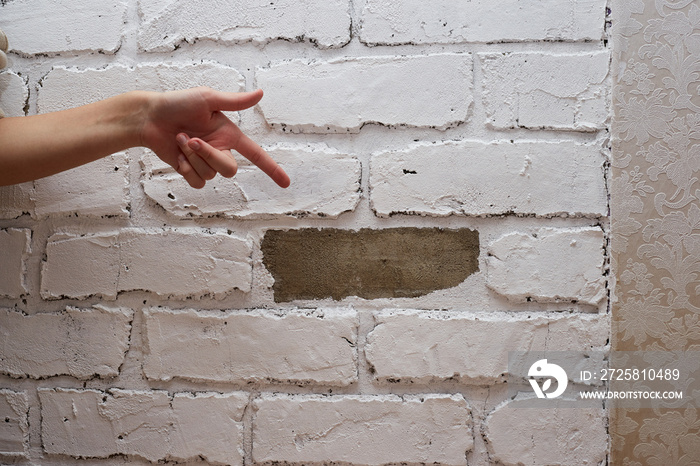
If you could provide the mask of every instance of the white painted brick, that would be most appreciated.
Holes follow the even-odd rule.
[[[126,19],[127,3],[122,1],[110,2],[77,2],[73,0],[53,0],[49,6],[43,0],[16,0],[2,4],[0,15],[3,19],[3,29],[8,37],[11,50],[27,54],[41,54],[74,51],[97,51],[115,53],[121,45],[122,33]]]
[[[35,204],[35,216],[40,217],[76,214],[82,216],[100,217],[105,216],[129,217],[129,194],[128,161],[126,153],[120,152],[85,165],[35,181],[35,188],[32,194],[32,199]]]
[[[185,461],[203,458],[208,461],[226,464],[242,464],[242,422],[243,412],[248,401],[248,395],[243,393],[214,394],[210,393],[192,394],[186,393],[171,395],[164,391],[142,391],[112,390],[108,393],[93,390],[49,389],[39,388],[42,414],[42,442],[46,453],[85,457],[103,458],[117,454],[136,456],[154,462],[168,459]]]
[[[221,216],[239,218],[256,218],[297,214],[335,218],[344,212],[355,210],[360,198],[361,165],[358,159],[326,148],[298,147],[278,147],[267,148],[268,153],[284,168],[292,180],[291,186],[283,191],[268,179],[267,175],[253,165],[241,165],[235,178],[231,180],[220,177],[213,178],[202,190],[193,190],[181,176],[172,171],[162,175],[147,172],[142,182],[147,195],[170,213],[179,217],[192,216]]]
[[[31,198],[31,193],[33,189],[33,181],[19,184],[6,186],[0,186],[0,219],[12,219],[34,212],[34,204]]]
[[[10,71],[5,71],[0,73],[0,108],[7,117],[16,117],[26,115],[24,110],[29,94],[27,85],[24,79],[15,73]],[[2,12],[2,7],[0,7],[0,12]],[[5,26],[3,17],[3,27]]]
[[[451,0],[431,0],[427,1],[405,0],[367,0],[362,11],[360,37],[363,43],[373,44],[493,42],[516,42],[546,40],[581,41],[585,40],[600,41],[603,36],[606,2],[602,0],[578,0],[574,2],[564,2],[557,0],[548,0],[533,2],[523,2],[519,0],[500,0],[497,5],[485,0],[473,0],[465,2],[458,2]]]
[[[505,129],[518,127],[584,131],[595,131],[606,127],[608,116],[608,85],[607,80],[610,56],[607,50],[582,54],[565,54],[523,53],[499,54],[489,53],[479,54],[483,75],[483,96],[489,125],[497,129]]]
[[[312,382],[335,386],[353,384],[357,379],[357,358],[356,349],[358,318],[356,312],[349,310],[321,310],[313,312],[291,311],[281,316],[270,311],[221,312],[174,311],[159,309],[144,310],[146,343],[144,362],[144,373],[148,379],[167,380],[176,377],[199,381],[248,383],[273,381]]]
[[[517,406],[520,401],[515,400],[501,405],[488,415],[485,422],[485,436],[491,451],[491,459],[505,466],[532,465],[585,465],[596,466],[605,462],[608,445],[605,410],[601,408],[587,408],[557,407],[557,400],[551,400],[551,408],[530,408]]]
[[[139,33],[139,45],[145,51],[170,51],[183,41],[192,43],[202,39],[210,39],[226,43],[247,42],[265,43],[276,39],[291,40],[307,40],[324,48],[341,46],[350,41],[350,24],[348,0],[233,0],[203,7],[201,3],[186,1],[171,1],[162,6],[162,0],[139,0],[142,22]]]
[[[28,423],[29,403],[25,392],[17,392],[5,389],[0,389],[0,456],[19,457],[26,457],[28,452],[29,436],[29,427]]]
[[[129,68],[119,65],[110,65],[102,69],[81,69],[61,67],[54,67],[42,81],[42,85],[39,89],[37,105],[40,113],[75,107],[110,97],[125,92],[136,90],[162,91],[183,89],[200,86],[207,86],[223,91],[238,92],[244,90],[244,80],[241,74],[232,68],[209,62],[193,65],[139,64],[135,67]],[[81,92],[74,91],[81,88]]]
[[[121,309],[96,308],[83,310],[68,308],[65,312],[46,314],[24,315],[20,312],[8,310],[0,310],[0,334],[4,343],[2,358],[0,358],[0,372],[16,377],[44,378],[59,375],[69,375],[76,378],[85,379],[95,376],[110,377],[118,375],[120,366],[124,360],[124,355],[129,346],[132,312]]]
[[[406,149],[381,152],[372,156],[370,164],[370,200],[375,213],[380,216],[388,216],[394,213],[411,213],[443,216],[454,215],[499,215],[511,213],[550,216],[562,214],[598,217],[607,216],[607,199],[603,164],[605,160],[599,147],[566,141],[554,142],[492,142],[462,141],[433,144],[420,144]]]
[[[65,297],[82,298],[95,295],[113,299],[119,291],[143,290],[155,293],[160,296],[177,298],[211,296],[221,298],[236,288],[245,292],[250,291],[252,276],[251,254],[252,246],[248,241],[222,233],[210,233],[195,229],[163,230],[124,229],[119,232],[75,236],[59,234],[49,238],[46,261],[43,266],[41,292],[43,298],[49,299]]]
[[[308,396],[264,395],[254,403],[255,410],[253,441],[253,461],[258,462],[273,462],[312,463],[345,462],[360,465],[378,465],[388,463],[438,463],[446,465],[466,465],[466,452],[473,448],[471,417],[466,401],[461,395],[427,395],[384,396]]]
[[[123,265],[119,278],[119,291],[126,291],[143,289],[164,296],[184,297],[210,295],[216,297],[223,297],[235,288],[245,292],[250,291],[252,279],[252,267],[251,262],[252,246],[248,241],[222,233],[211,234],[197,230],[166,231],[145,233],[138,230],[121,230],[120,239],[121,261]],[[168,273],[153,273],[157,269]]]
[[[424,56],[402,57],[397,56],[345,58],[324,62],[291,61],[257,69],[257,85],[265,91],[266,95],[259,105],[267,122],[273,126],[294,131],[323,132],[357,132],[366,123],[444,128],[466,121],[472,101],[472,56],[468,54],[437,54]]]
[[[542,228],[535,234],[522,233],[518,232],[505,235],[492,243],[487,247],[486,268],[487,286],[497,293],[515,301],[524,301],[529,298],[538,302],[574,301],[596,305],[606,296],[604,269],[604,236],[602,230],[597,228],[564,229]]]
[[[84,298],[92,295],[110,299],[116,298],[120,268],[119,233],[105,233],[86,236],[75,236],[58,234],[49,238],[46,250],[46,260],[43,264],[41,278],[41,296],[45,299],[68,297],[75,298]]]
[[[13,298],[18,298],[28,291],[25,285],[25,272],[26,262],[31,251],[31,230],[23,229],[10,228],[8,229],[0,229],[0,254],[2,258],[0,262],[0,296],[5,296]]]
[[[508,370],[509,351],[576,351],[585,352],[594,349],[602,350],[606,345],[611,321],[604,315],[581,314],[505,313],[500,312],[478,313],[462,313],[439,311],[386,310],[375,314],[375,328],[368,334],[365,349],[366,360],[372,365],[376,379],[382,381],[390,380],[417,383],[429,383],[442,379],[454,379],[464,383],[487,385],[504,381]]]

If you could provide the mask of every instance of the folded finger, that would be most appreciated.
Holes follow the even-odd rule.
[[[188,161],[186,157],[181,153],[178,159],[178,165],[176,170],[188,183],[192,187],[198,189],[202,189],[205,185],[205,180],[200,177]]]
[[[191,139],[186,134],[181,133],[177,135],[176,140],[179,147],[182,152],[186,157],[188,162],[196,172],[199,177],[206,181],[214,178],[217,172],[191,148],[188,143]]]
[[[226,150],[222,151],[215,148],[206,142],[198,138],[193,138],[188,141],[188,147],[191,149],[214,170],[227,178],[233,177],[237,171],[237,164],[230,150]]]

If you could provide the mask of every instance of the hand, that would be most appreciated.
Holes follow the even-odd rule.
[[[236,175],[237,164],[230,150],[235,150],[248,159],[274,180],[280,187],[287,188],[290,183],[289,177],[265,151],[241,131],[222,111],[238,111],[252,107],[259,102],[263,94],[261,90],[242,93],[219,92],[209,88],[202,87],[186,90],[150,94],[150,104],[147,109],[142,131],[143,145],[154,151],[160,158],[177,170],[193,188],[201,188],[218,173],[227,178]]]

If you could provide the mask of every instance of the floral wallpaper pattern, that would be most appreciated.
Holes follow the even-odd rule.
[[[612,176],[610,182],[611,210],[611,264],[614,293],[612,297],[613,332],[612,351],[636,350],[674,352],[700,351],[700,3],[696,0],[611,0],[613,64]],[[700,465],[700,415],[694,403],[681,403],[656,403],[653,408],[620,408],[612,404],[610,412],[611,464],[629,466],[656,465]],[[695,370],[700,366],[700,357],[691,357],[682,363]]]

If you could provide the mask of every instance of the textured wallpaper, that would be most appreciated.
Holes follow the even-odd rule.
[[[700,201],[700,8],[696,0],[614,0],[611,5],[613,26],[613,95],[611,207],[612,229],[611,241],[614,288],[613,307],[613,351],[642,350],[659,354],[685,354],[686,360],[674,362],[685,369],[678,386],[685,390],[686,401],[658,402],[649,408],[611,406],[612,464],[628,466],[700,464],[700,416],[694,403],[686,402],[693,394],[691,381],[682,379],[687,372],[698,369],[700,358],[689,356],[700,347]]]

